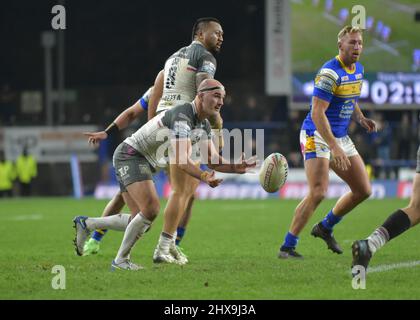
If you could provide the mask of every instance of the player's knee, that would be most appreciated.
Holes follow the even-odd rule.
[[[190,190],[190,188],[180,188],[173,190],[173,191],[172,195],[177,197],[179,198],[188,199],[192,196],[194,195],[194,190]]]
[[[144,206],[143,211],[142,209],[143,214],[153,220],[154,219],[155,219],[158,214],[160,210],[160,204],[158,200],[154,199],[150,199]]]
[[[371,196],[372,192],[372,189],[370,185],[358,190],[357,189],[356,196],[359,199],[357,200],[363,201],[367,199]]]
[[[319,203],[324,200],[325,197],[327,192],[327,189],[321,186],[318,186],[314,188],[313,189],[311,192],[311,196],[313,200],[315,203]]]

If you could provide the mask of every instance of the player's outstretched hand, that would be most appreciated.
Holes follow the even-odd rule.
[[[338,146],[331,147],[332,161],[337,168],[341,170],[346,171],[351,165],[350,161],[346,155],[341,147],[337,145]]]
[[[88,137],[88,143],[93,145],[96,146],[102,140],[103,140],[107,139],[108,135],[105,131],[100,131],[98,132],[87,132],[83,133],[84,135]]]
[[[364,118],[360,120],[360,125],[367,130],[368,133],[377,132],[378,128],[378,127],[377,123],[373,120],[368,118]]]
[[[243,174],[250,171],[256,167],[257,165],[257,157],[255,156],[253,156],[247,159],[245,159],[245,155],[246,154],[242,153],[241,158],[235,163],[234,167],[235,173]]]
[[[204,181],[206,183],[211,187],[214,188],[218,186],[224,180],[222,179],[216,179],[215,176],[215,171],[211,171],[206,177]]]

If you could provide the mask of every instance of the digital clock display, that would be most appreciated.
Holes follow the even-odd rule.
[[[371,83],[364,81],[362,90],[364,91],[365,95],[361,95],[360,100],[369,100],[373,103],[379,105],[387,103],[392,104],[420,104],[420,81],[412,83],[406,83],[398,81],[393,81],[389,83],[382,81],[377,80]]]
[[[380,73],[365,74],[360,99],[360,103],[367,102],[376,105],[382,105],[386,104],[391,105],[419,105],[420,109],[420,73]],[[303,73],[305,74],[293,74],[293,102],[310,102],[314,86],[313,78],[315,74]]]

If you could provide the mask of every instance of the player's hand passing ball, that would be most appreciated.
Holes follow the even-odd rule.
[[[202,181],[209,185],[210,187],[214,188],[218,186],[224,180],[222,179],[216,179],[215,175],[215,171],[209,171],[211,172],[206,172],[206,173],[203,177]]]
[[[246,154],[242,153],[241,157],[238,162],[237,160],[234,165],[235,174],[236,173],[243,174],[249,171],[257,166],[257,157],[255,156],[253,156],[247,159],[245,159],[245,155]]]

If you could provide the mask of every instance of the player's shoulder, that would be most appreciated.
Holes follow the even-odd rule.
[[[211,53],[205,48],[203,44],[198,41],[195,40],[194,42],[193,40],[189,47],[191,48],[191,50],[200,54],[210,54],[211,56]]]
[[[191,58],[194,58],[198,60],[209,60],[213,62],[214,63],[216,63],[216,59],[212,53],[205,48],[203,44],[202,44],[198,41],[193,41],[190,45],[189,54]]]
[[[173,116],[179,120],[185,119],[183,120],[187,121],[193,121],[194,117],[194,111],[193,107],[191,103],[184,103],[173,107],[171,110],[167,111],[170,112]]]
[[[341,66],[339,62],[336,58],[333,58],[324,63],[318,72],[318,76],[327,76],[331,78],[335,81],[338,81],[340,77],[340,72]]]
[[[356,72],[359,73],[364,73],[364,67],[358,60],[355,65],[356,65]]]

